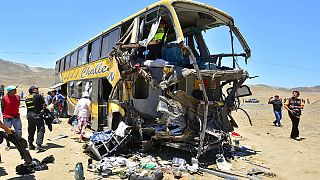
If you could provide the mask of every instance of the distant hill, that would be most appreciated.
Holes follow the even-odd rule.
[[[35,67],[31,67],[25,64],[19,63],[15,63],[8,61],[0,59],[0,84],[4,84],[7,85],[11,84],[18,85],[22,85],[26,86],[35,85],[41,87],[49,87],[53,85],[54,83],[54,69],[49,68]]]
[[[320,92],[320,85],[312,87],[300,87],[289,89],[291,90],[295,90],[307,92]]]
[[[256,85],[250,85],[250,87],[257,87],[266,89],[270,89],[284,91],[290,91],[297,90],[303,92],[320,92],[320,85],[311,87],[302,87],[290,88],[278,87],[274,86],[270,86],[262,84],[258,84]]]

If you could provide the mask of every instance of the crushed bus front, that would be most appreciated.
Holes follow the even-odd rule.
[[[197,157],[211,149],[229,141],[229,134],[237,125],[230,113],[238,108],[238,97],[251,95],[250,89],[242,84],[249,78],[249,73],[238,66],[238,58],[242,57],[246,63],[251,54],[251,51],[233,20],[229,15],[211,6],[191,1],[176,0],[170,1],[163,0],[159,5],[152,8],[147,12],[135,18],[124,35],[110,54],[111,59],[118,63],[121,78],[114,88],[110,96],[108,112],[108,126],[115,131],[121,121],[134,129],[143,147],[150,147],[146,144],[152,141],[159,142],[164,145],[197,152]],[[230,38],[230,46],[231,52],[227,53],[210,54],[203,33],[222,26],[226,28]],[[168,28],[163,32],[167,32],[164,42],[160,46],[153,40],[160,27]],[[235,36],[244,51],[236,54],[234,45]],[[231,66],[223,66],[223,59],[231,59]],[[153,52],[160,50],[161,54]]]

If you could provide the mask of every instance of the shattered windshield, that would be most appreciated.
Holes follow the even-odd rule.
[[[184,7],[176,7],[175,9],[183,32],[185,44],[189,46],[195,56],[200,67],[200,69],[213,69],[217,67],[223,67],[233,69],[241,67],[238,65],[246,61],[241,60],[241,58],[245,59],[250,55],[246,54],[242,44],[246,45],[245,42],[240,43],[238,39],[238,35],[240,34],[235,26],[229,24],[233,23],[231,19],[220,14],[198,11],[195,9],[191,10]],[[236,31],[237,35],[235,33]]]

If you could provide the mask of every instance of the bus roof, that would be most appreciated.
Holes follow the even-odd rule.
[[[223,11],[210,5],[195,1],[191,0],[161,0],[157,2],[148,6],[145,8],[132,15],[113,25],[87,41],[65,54],[63,57],[67,56],[67,55],[76,50],[82,46],[92,41],[103,34],[120,25],[146,12],[151,9],[160,5],[162,5],[168,7],[169,7],[177,3],[180,3],[193,6],[197,6],[203,8],[205,8],[209,10],[219,14],[223,16],[229,20],[232,24],[233,25],[234,23],[233,18],[229,15]],[[60,58],[56,61],[58,61],[62,58]]]

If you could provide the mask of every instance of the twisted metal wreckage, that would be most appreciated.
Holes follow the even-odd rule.
[[[216,67],[212,70],[200,70],[195,57],[189,47],[182,43],[180,44],[183,54],[189,56],[193,68],[185,68],[174,65],[164,65],[163,68],[155,67],[142,67],[141,64],[134,64],[137,60],[134,55],[137,48],[144,47],[136,44],[134,45],[125,44],[131,34],[128,28],[128,32],[121,38],[116,47],[110,54],[113,60],[117,61],[119,69],[121,73],[121,79],[118,83],[116,88],[110,96],[113,103],[117,104],[125,110],[117,121],[123,121],[127,124],[136,128],[140,132],[141,140],[144,140],[144,134],[150,134],[152,140],[160,141],[162,145],[169,146],[189,151],[197,151],[197,159],[203,153],[224,143],[229,141],[228,133],[233,131],[234,127],[238,127],[231,115],[231,111],[237,110],[239,108],[239,97],[251,95],[249,87],[242,85],[249,76],[247,72],[242,69],[236,69],[228,68],[224,70],[225,67]],[[152,91],[161,91],[158,100],[157,111],[161,112],[161,116],[152,120],[147,117],[144,118],[131,103],[130,99],[123,101],[117,99],[117,94],[127,90],[123,87],[138,81],[140,81],[133,91],[141,91],[135,93],[143,96],[150,87]],[[192,96],[189,92],[191,87],[186,87],[187,91],[182,90],[176,86],[181,82],[194,81],[199,83],[199,89],[194,91]],[[156,128],[152,130],[152,122],[166,125],[166,133],[157,133]],[[221,58],[224,56],[246,56],[246,54],[223,54],[212,58]],[[233,84],[227,91],[227,95],[223,94],[223,87],[228,84]],[[175,124],[177,128],[176,132],[171,132],[169,128],[171,124]],[[242,94],[238,91],[242,89]],[[117,120],[113,117],[113,121]]]
[[[116,130],[121,121],[130,127],[131,138],[140,140],[143,148],[150,147],[150,143],[156,141],[164,145],[189,151],[197,152],[198,159],[202,154],[227,142],[231,143],[229,135],[238,125],[232,117],[230,112],[240,109],[239,97],[250,96],[251,92],[248,86],[242,85],[250,75],[244,70],[240,68],[237,62],[237,57],[243,57],[247,61],[251,54],[250,49],[230,16],[224,15],[227,22],[218,24],[218,20],[212,20],[206,15],[198,13],[197,26],[184,28],[183,35],[191,40],[177,40],[170,44],[164,43],[161,48],[163,53],[169,54],[169,58],[147,60],[145,53],[151,51],[152,41],[161,22],[161,18],[169,18],[163,16],[158,8],[158,15],[151,27],[148,36],[142,36],[146,39],[134,43],[130,40],[137,37],[136,28],[141,32],[145,31],[143,22],[136,18],[127,29],[109,55],[110,61],[116,61],[120,74],[120,79],[112,90],[108,102],[108,126]],[[228,26],[231,39],[232,53],[210,55],[203,39],[202,32],[222,25]],[[195,55],[195,46],[191,41],[196,40],[201,54],[206,54],[205,64],[199,64],[199,54]],[[234,34],[238,39],[245,52],[238,54],[234,52]],[[233,67],[221,66],[222,58],[232,58]],[[189,11],[181,11],[181,17],[186,16]],[[174,60],[180,53],[182,57],[181,61]],[[118,145],[126,141],[117,141]]]

